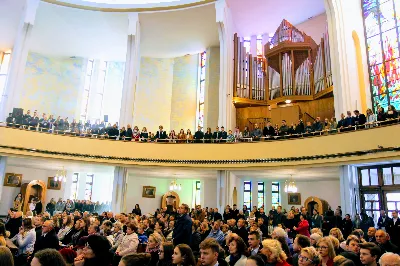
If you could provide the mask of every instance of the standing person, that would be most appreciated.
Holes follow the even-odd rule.
[[[38,215],[42,213],[43,211],[43,206],[40,199],[36,197],[35,202],[35,207],[34,211],[36,212],[36,215]]]
[[[310,237],[309,228],[309,224],[308,222],[303,215],[304,214],[300,214],[300,221],[297,227],[293,227],[293,229],[299,233],[299,234],[304,235],[308,237]]]
[[[343,218],[342,227],[343,235],[344,239],[348,239],[347,238],[351,233],[353,230],[353,222],[351,220],[350,214],[346,214],[344,220]]]
[[[139,204],[135,204],[135,208],[132,210],[132,214],[137,214],[135,215],[141,216],[142,214]]]
[[[188,205],[186,204],[182,204],[178,209],[178,218],[175,224],[175,227],[173,231],[173,242],[175,246],[179,244],[185,244],[189,245],[191,241],[192,221],[189,215],[188,216],[189,210],[190,210]]]
[[[201,131],[201,126],[198,126],[198,130],[195,132],[194,137],[196,143],[201,143],[203,142],[204,134],[202,130]]]
[[[19,210],[17,211],[21,211],[22,206],[23,202],[23,198],[21,193],[17,193],[19,194],[15,197],[13,204],[13,208]]]
[[[5,225],[6,231],[7,229],[10,233],[10,238],[12,238],[17,234],[18,234],[20,226],[22,225],[22,216],[21,218],[22,212],[20,212],[15,209],[10,209],[8,213],[10,218],[8,220]]]
[[[50,202],[46,205],[46,211],[52,216],[53,216],[55,209],[56,202],[55,202],[54,198],[51,198]]]
[[[322,217],[319,213],[317,209],[314,209],[313,212],[313,216],[311,218],[311,228],[321,228],[322,226]]]
[[[387,226],[387,230],[392,240],[393,244],[394,244],[398,247],[400,247],[400,220],[398,216],[399,211],[392,211],[392,219],[390,219]]]

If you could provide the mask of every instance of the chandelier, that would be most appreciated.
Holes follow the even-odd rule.
[[[57,172],[55,176],[54,177],[54,181],[59,182],[64,181],[62,182],[66,182],[66,171],[63,166],[62,170],[57,170]]]
[[[172,192],[172,190],[176,190],[180,191],[181,189],[181,184],[177,184],[176,178],[175,180],[171,181],[170,186],[171,187],[169,187]]]
[[[285,181],[284,190],[287,193],[296,193],[298,190],[294,180],[291,175],[290,179]]]

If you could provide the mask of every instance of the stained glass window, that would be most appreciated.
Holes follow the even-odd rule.
[[[79,178],[79,173],[74,173],[72,179],[71,189],[71,193],[69,198],[73,200],[76,200],[78,195],[78,191],[79,183],[78,184]]]
[[[204,52],[200,54],[200,64],[199,69],[200,67],[199,73],[200,71],[200,77],[198,93],[198,98],[197,117],[197,125],[202,127],[203,129],[204,123],[204,110],[205,86],[206,66],[206,62],[207,58],[206,55],[206,51],[204,51]]]
[[[81,104],[81,111],[80,120],[85,121],[87,120],[88,114],[88,107],[90,90],[94,64],[94,60],[93,59],[89,59],[87,63],[87,66],[85,80],[83,96]]]
[[[400,60],[399,56],[400,44],[399,40],[400,36],[400,1],[396,0],[363,0],[363,6],[364,22],[367,46],[370,80],[373,105],[375,110],[380,106],[387,110],[388,105],[393,105],[396,109],[400,109]]]
[[[272,182],[272,189],[271,193],[272,197],[272,205],[276,207],[278,207],[280,204],[280,189],[279,182]]]
[[[258,182],[258,208],[264,207],[264,182]]]
[[[94,175],[92,174],[87,174],[86,178],[85,195],[85,200],[91,200],[92,198],[93,187]]]
[[[251,185],[251,181],[244,181],[244,188],[243,201],[243,205],[246,205],[248,209],[251,209],[252,196]]]

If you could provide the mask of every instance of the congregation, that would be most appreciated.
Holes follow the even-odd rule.
[[[59,211],[38,213],[31,216],[12,207],[5,222],[0,222],[0,246],[9,246],[0,248],[0,266],[23,265],[53,265],[156,266],[168,265],[191,266],[199,265],[210,266],[220,265],[233,266],[287,266],[291,265],[296,266],[362,266],[400,266],[400,221],[397,211],[393,211],[390,219],[383,209],[376,226],[373,219],[363,212],[352,220],[349,214],[343,215],[340,205],[334,212],[330,207],[321,215],[317,209],[308,210],[304,207],[298,208],[293,207],[287,212],[280,206],[273,206],[269,212],[255,206],[250,211],[245,205],[240,211],[235,203],[231,208],[228,204],[221,214],[217,208],[203,208],[199,205],[192,209],[186,204],[181,204],[178,209],[157,209],[154,213],[144,214],[137,203],[131,213],[94,212],[84,211],[75,205],[75,209],[70,209],[72,201],[68,200],[65,205],[69,207]]]
[[[271,140],[283,138],[305,137],[317,135],[323,135],[367,128],[372,128],[376,126],[385,125],[399,122],[398,111],[391,104],[386,112],[380,106],[376,115],[371,109],[367,109],[366,114],[362,114],[358,110],[354,110],[353,115],[350,110],[345,114],[341,113],[341,118],[338,122],[334,117],[330,119],[326,118],[322,121],[320,117],[316,117],[313,123],[308,120],[305,124],[301,118],[297,123],[288,124],[286,120],[282,120],[280,126],[277,124],[273,125],[271,121],[267,120],[265,126],[262,130],[258,124],[254,124],[254,128],[250,129],[246,125],[242,132],[238,126],[233,130],[225,131],[225,126],[217,127],[213,133],[209,126],[205,133],[199,125],[196,132],[193,135],[191,129],[181,129],[178,134],[174,129],[171,129],[168,135],[161,124],[158,131],[154,132],[148,132],[146,126],[140,131],[138,126],[131,127],[129,124],[125,127],[119,127],[118,123],[112,124],[97,120],[93,125],[89,120],[85,122],[74,119],[70,124],[68,117],[63,119],[59,115],[56,120],[53,115],[47,116],[44,112],[40,119],[36,109],[32,116],[29,109],[23,116],[15,116],[11,112],[6,120],[7,127],[15,127],[42,132],[76,136],[128,141],[153,142],[186,143],[231,143],[241,141],[248,141]]]

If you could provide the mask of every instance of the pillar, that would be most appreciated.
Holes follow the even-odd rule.
[[[342,210],[344,214],[349,214],[352,218],[356,213],[360,213],[360,207],[359,188],[358,179],[357,168],[353,166],[339,166],[340,180],[340,188],[341,204]]]
[[[217,207],[222,215],[223,212],[225,207],[228,203],[228,198],[227,200],[228,195],[228,191],[227,187],[229,182],[228,181],[227,171],[222,170],[218,170],[217,173]]]
[[[361,1],[329,0],[325,0],[325,5],[327,16],[330,44],[333,85],[334,89],[334,100],[335,116],[340,119],[340,114],[357,109],[361,110],[362,105],[361,100],[361,95],[368,95],[367,106],[371,107],[371,100],[369,90],[369,85],[368,70],[364,72],[365,77],[359,77],[360,74],[358,70],[356,48],[352,37],[354,30],[360,38],[363,61],[366,63],[366,54],[364,32],[362,12]],[[365,82],[364,91],[360,91],[360,79]]]
[[[250,44],[250,54],[252,54],[253,58],[257,56],[257,35],[253,35],[252,37],[251,35]]]
[[[138,13],[129,13],[128,16],[129,23],[127,43],[127,50],[125,66],[125,70],[123,86],[121,104],[121,109],[120,114],[119,125],[124,126],[128,124],[133,124],[133,119],[135,96],[140,66],[140,24],[139,20]]]
[[[33,27],[37,10],[40,0],[26,0],[26,2],[23,16],[20,22],[17,32],[11,56],[11,60],[5,88],[0,100],[0,113],[1,119],[5,119],[12,110],[15,106],[16,100],[23,88],[24,78],[24,74],[30,43]]]
[[[220,71],[219,94],[219,113],[218,122],[219,126],[225,126],[227,130],[235,128],[236,122],[236,113],[233,103],[233,37],[234,31],[232,18],[230,10],[225,0],[219,0],[215,3],[216,11],[216,20],[218,28],[220,45]]]
[[[7,157],[5,156],[0,156],[0,202],[2,199],[2,192],[4,181],[5,176],[6,172]]]
[[[115,167],[114,173],[113,188],[112,196],[111,209],[114,213],[126,212],[126,199],[127,187],[128,169],[124,167]]]

